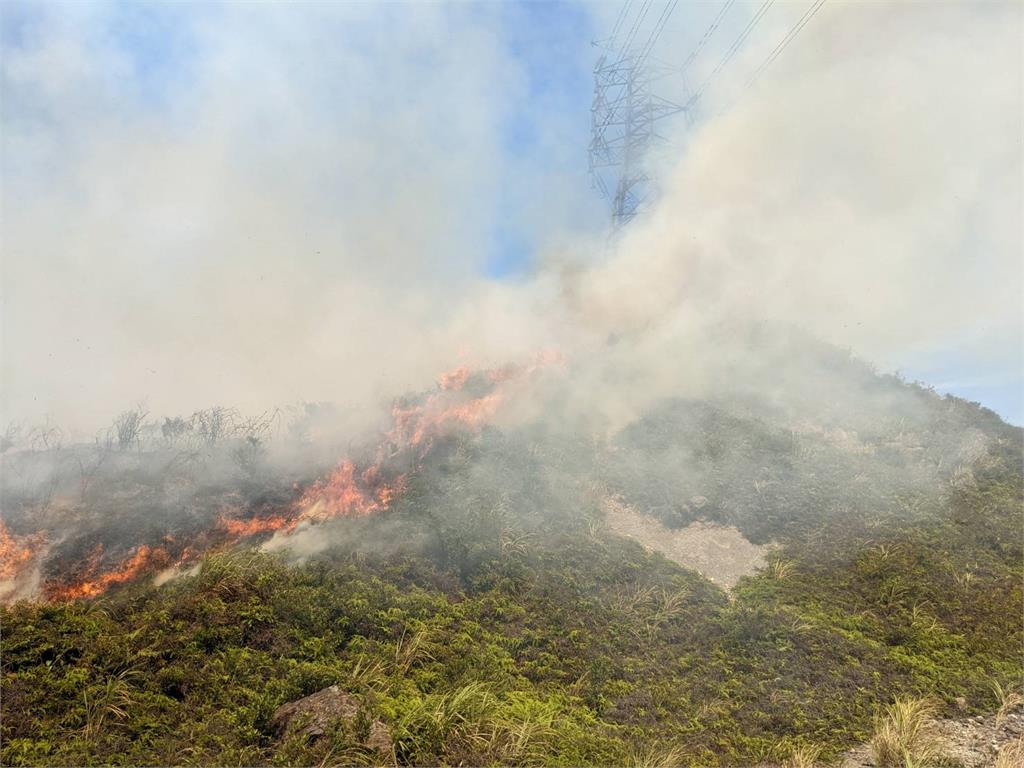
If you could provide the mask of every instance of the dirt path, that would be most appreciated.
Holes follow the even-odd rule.
[[[695,522],[683,529],[668,529],[657,520],[613,499],[606,499],[605,506],[607,528],[615,533],[635,540],[645,547],[663,554],[666,558],[697,571],[714,583],[730,590],[741,576],[752,574],[765,564],[765,555],[771,548],[752,544],[735,527],[706,522]]]

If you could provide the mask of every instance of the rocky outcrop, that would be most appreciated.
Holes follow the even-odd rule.
[[[321,738],[342,723],[353,727],[364,709],[358,699],[344,692],[337,686],[331,686],[313,694],[281,706],[275,711],[270,724],[279,737],[301,734],[310,739]],[[369,723],[369,730],[362,746],[379,753],[391,753],[392,741],[387,725],[377,719]]]

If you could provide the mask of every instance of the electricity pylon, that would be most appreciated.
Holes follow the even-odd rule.
[[[600,56],[594,68],[594,92],[592,106],[592,136],[588,154],[592,185],[611,201],[612,230],[617,230],[634,219],[652,193],[650,178],[644,167],[644,160],[651,146],[664,138],[657,133],[656,124],[658,120],[683,111],[684,107],[652,94],[651,83],[663,73],[647,63],[645,55],[623,51],[609,50]],[[615,174],[611,185],[606,178],[605,174]]]

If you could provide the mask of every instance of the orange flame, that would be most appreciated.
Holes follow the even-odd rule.
[[[90,560],[85,579],[80,582],[62,587],[52,587],[49,591],[51,597],[60,600],[68,600],[94,597],[106,591],[112,586],[132,580],[143,572],[169,567],[173,560],[164,548],[141,545],[135,550],[134,554],[109,571],[96,575],[103,550],[98,546]]]
[[[303,521],[319,522],[338,517],[363,517],[387,510],[405,489],[406,475],[389,476],[384,463],[400,454],[411,454],[413,467],[426,455],[435,439],[462,428],[476,433],[493,420],[508,396],[508,384],[564,359],[558,353],[542,352],[529,365],[511,365],[481,372],[481,378],[490,391],[479,397],[469,396],[464,387],[474,374],[466,365],[438,377],[438,389],[418,403],[393,405],[392,425],[377,450],[375,462],[359,472],[354,461],[346,458],[326,477],[309,486],[296,503],[267,517],[239,518],[237,509],[225,510],[214,524],[217,535],[200,534],[182,547],[176,561],[165,547],[138,546],[130,556],[109,571],[101,572],[102,548],[95,549],[79,582],[46,587],[49,597],[65,600],[94,597],[145,572],[181,564],[212,551],[256,535],[292,531]],[[0,579],[6,578],[34,557],[31,542],[11,536],[0,522]],[[167,536],[164,543],[174,549],[174,536]]]
[[[295,526],[296,521],[279,515],[274,515],[266,518],[237,519],[224,516],[218,519],[218,527],[226,532],[233,540],[238,540],[262,533],[273,532],[284,529],[289,530]]]
[[[393,443],[399,446],[418,446],[428,438],[441,434],[457,426],[462,426],[477,430],[494,417],[504,397],[501,392],[495,391],[486,396],[459,403],[445,405],[439,395],[432,395],[424,405],[405,408],[396,405],[392,410],[393,427],[388,436]]]
[[[45,540],[45,532],[21,536],[11,534],[2,520],[0,520],[0,581],[15,580],[37,556],[39,548]]]
[[[438,379],[438,383],[442,390],[461,390],[471,375],[471,369],[467,366],[462,366],[454,370],[441,374]]]
[[[349,458],[340,463],[327,478],[316,483],[304,493],[297,506],[303,519],[324,520],[336,517],[360,517],[385,510],[404,485],[404,478],[400,476],[390,485],[382,483],[379,464],[375,464],[357,476],[355,465]]]

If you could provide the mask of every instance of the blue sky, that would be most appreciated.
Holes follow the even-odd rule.
[[[286,283],[290,302],[300,307],[310,280],[288,266],[305,262],[311,275],[335,276],[356,271],[375,285],[408,282],[426,295],[478,275],[509,282],[524,281],[552,247],[600,240],[609,220],[606,206],[588,186],[586,150],[590,135],[592,40],[604,36],[619,10],[618,3],[300,4],[284,5],[114,2],[53,4],[8,2],[3,5],[5,203],[12,207],[36,193],[47,205],[70,206],[66,236],[124,254],[121,268],[138,274],[151,301],[177,280],[191,292],[152,317],[166,323],[205,290],[192,271],[211,259],[227,273],[240,267]],[[1015,423],[1024,421],[1019,324],[995,352],[981,355],[974,344],[952,335],[910,346],[883,364],[945,391],[981,402]],[[711,2],[680,4],[655,55],[668,62],[685,59],[721,6]],[[265,256],[236,257],[238,233],[210,232],[203,211],[221,205],[227,193],[256,186],[275,189],[281,200],[262,194],[233,209],[210,213],[226,222],[266,218],[267,233],[246,234],[246,254],[260,236]],[[741,81],[808,5],[779,4],[731,67]],[[757,6],[740,1],[694,66],[689,79],[700,83]],[[123,333],[125,315],[139,320],[138,309],[98,293],[81,313],[105,316],[95,335]],[[786,55],[796,63],[825,43],[826,18]],[[702,118],[757,102],[758,96],[723,88],[723,97]],[[126,348],[110,346],[111,361],[151,352],[141,341],[125,340]],[[125,212],[126,223],[112,230],[104,199]],[[51,397],[79,392],[80,382],[67,381]],[[152,254],[146,268],[135,266],[140,246]],[[149,233],[166,225],[168,236],[143,244]],[[14,307],[6,325],[26,324]],[[103,168],[103,190],[94,189],[96,168]],[[177,215],[189,220],[188,228],[166,224]],[[412,305],[402,320],[427,310]],[[79,299],[81,280],[66,295]],[[205,207],[198,203],[205,189],[212,197]],[[83,254],[81,270],[98,258]],[[196,173],[177,173],[192,162]],[[196,322],[212,327],[212,315]]]

